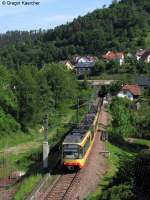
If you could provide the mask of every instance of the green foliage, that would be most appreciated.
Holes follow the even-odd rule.
[[[120,91],[122,87],[123,81],[116,81],[114,84],[113,82],[111,86],[110,84],[110,89],[109,90],[111,95],[115,95]]]
[[[15,116],[14,112],[15,113],[17,109],[17,104],[15,100],[16,97],[11,88],[11,78],[10,74],[6,68],[4,66],[0,65],[0,135],[4,135],[6,133],[12,133],[16,132],[20,130],[20,126],[19,124],[14,117]]]
[[[3,136],[3,138],[5,134],[15,133],[16,132],[20,130],[20,124],[14,119],[16,118],[13,118],[10,114],[6,113],[0,108],[0,137]]]
[[[35,116],[38,112],[39,108],[38,107],[37,96],[38,90],[38,86],[36,81],[35,76],[37,72],[37,68],[33,66],[20,66],[20,68],[13,74],[12,79],[12,85],[14,88],[14,92],[16,93],[18,106],[17,115],[17,119],[21,124],[24,128],[28,122],[29,123],[32,124],[32,123],[35,119],[36,116]]]
[[[88,80],[87,82],[88,78],[86,74],[84,74],[84,77],[82,85],[83,89],[88,89],[89,85],[88,84]]]
[[[142,150],[142,151],[138,153],[136,157],[132,157],[129,159],[122,157],[121,160],[118,171],[110,184],[107,189],[104,190],[101,196],[100,200],[124,200],[149,199],[150,192],[149,187],[149,178],[150,172],[149,174],[150,160],[150,151],[148,150]]]
[[[21,126],[22,131],[27,131],[29,127],[34,127],[42,123],[43,118],[46,112],[50,115],[55,112],[59,114],[63,114],[67,109],[70,105],[75,103],[74,99],[78,94],[78,84],[74,74],[68,71],[63,65],[55,64],[49,64],[40,69],[33,65],[22,65],[15,70],[6,69],[6,68],[0,65],[0,77],[1,75],[0,87],[0,134],[5,133],[10,133],[19,131]],[[11,73],[8,72],[11,71]]]
[[[112,101],[110,105],[110,112],[112,115],[112,119],[111,126],[112,126],[110,130],[112,135],[119,137],[127,137],[131,135],[133,130],[133,123],[132,125],[133,119],[133,115],[131,113],[131,109],[130,111],[131,104],[130,100],[123,98],[121,98],[115,97]]]
[[[104,61],[103,60],[99,60],[95,63],[93,71],[94,76],[95,75],[99,75],[105,71],[106,69],[106,65]]]
[[[72,55],[77,54],[85,55],[86,54],[93,54],[99,57],[109,50],[112,50],[128,52],[132,52],[139,48],[146,48],[149,44],[149,35],[150,29],[149,10],[150,4],[149,0],[142,1],[130,0],[123,0],[113,4],[108,8],[98,9],[91,13],[89,13],[83,17],[79,17],[72,22],[57,27],[53,30],[44,31],[40,30],[39,31],[21,32],[22,31],[9,32],[5,34],[1,34],[0,41],[0,49],[1,47],[0,55],[2,62],[10,68],[14,67],[16,68],[24,64],[36,64],[40,68],[46,63],[54,61],[63,60],[68,58]],[[111,72],[117,72],[119,69],[117,65],[115,65]],[[96,73],[104,70],[103,66],[96,69]]]
[[[135,170],[135,181],[134,179],[137,195],[143,196],[148,198],[150,195],[150,187],[149,189],[150,182],[149,178],[150,174],[150,151],[148,150],[144,150],[140,152],[135,161],[135,166],[134,164]]]
[[[102,198],[99,199],[101,200],[134,200],[135,198],[135,196],[132,190],[132,187],[129,185],[125,184],[121,184],[117,186],[114,186],[110,188],[106,191],[103,193]]]
[[[106,68],[109,72],[113,73],[117,73],[121,71],[121,67],[119,63],[119,61],[115,60],[113,60],[111,61],[106,64]]]
[[[124,81],[119,81],[121,80],[117,81],[116,81],[110,85],[102,85],[100,91],[99,92],[100,96],[106,96],[107,94],[111,94],[113,96],[117,94],[120,90]]]
[[[136,128],[135,137],[148,138],[150,137],[150,133],[149,129],[150,125],[150,106],[148,101],[149,97],[146,97],[146,98],[142,100],[142,98],[140,104],[140,108],[136,114],[135,117],[135,123],[136,121],[135,128]]]
[[[53,92],[54,105],[56,109],[66,98],[76,97],[77,87],[77,83],[74,76],[63,66],[65,65],[55,64],[48,64],[50,65],[46,65],[42,68],[41,73],[43,73],[43,76],[46,78],[49,89]]]

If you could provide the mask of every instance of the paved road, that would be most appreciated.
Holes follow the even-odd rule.
[[[87,82],[94,86],[108,85],[112,84],[112,83],[116,81],[114,80],[87,80]],[[79,80],[82,82],[83,82],[83,80]]]

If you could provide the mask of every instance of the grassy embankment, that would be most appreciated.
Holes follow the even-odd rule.
[[[42,145],[44,135],[40,131],[36,130],[38,131],[33,131],[29,134],[18,135],[13,137],[12,138],[7,136],[4,141],[5,143],[5,147],[2,145],[0,157],[0,178],[7,177],[13,171],[18,170],[22,170],[28,173],[29,173],[23,180],[21,183],[17,184],[14,186],[17,190],[17,192],[14,197],[15,200],[18,200],[26,198],[27,196],[32,190],[35,186],[42,178],[44,174],[44,173],[41,167],[41,163]],[[76,110],[70,109],[68,109],[65,116],[62,117],[58,119],[60,123],[59,126],[59,130],[57,125],[49,129],[49,140],[50,148],[52,148],[60,141],[64,134],[68,131],[69,127],[70,126],[64,126],[63,122],[68,123],[71,121],[74,116],[75,118]],[[51,177],[51,182],[53,179],[53,177]],[[6,140],[7,138],[7,146],[6,144]]]
[[[96,192],[91,193],[87,199],[88,200],[96,200],[100,199],[101,194],[103,189],[104,189],[108,186],[112,179],[115,175],[118,169],[120,161],[121,158],[125,156],[128,157],[132,157],[136,155],[141,149],[148,148],[150,149],[150,140],[140,139],[131,139],[131,141],[127,140],[125,143],[120,146],[116,146],[110,143],[108,143],[108,146],[107,146],[110,153],[110,157],[108,158],[107,163],[108,168],[106,173],[105,175],[98,185],[95,191]]]

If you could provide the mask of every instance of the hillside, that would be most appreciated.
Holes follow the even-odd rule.
[[[20,32],[19,35],[20,35],[18,40],[14,38],[18,38],[18,31],[16,37],[15,36],[15,32],[10,32],[5,35],[1,35],[0,42],[0,54],[1,62],[10,67],[16,67],[19,65],[29,63],[35,64],[39,67],[43,66],[44,63],[48,63],[54,61],[65,59],[69,57],[74,54],[93,54],[97,56],[101,56],[105,52],[110,49],[117,50],[121,50],[126,52],[133,51],[140,47],[145,48],[149,47],[150,43],[150,0],[123,0],[119,2],[113,1],[109,8],[98,9],[88,14],[83,17],[79,17],[73,20],[73,22],[68,24],[59,26],[54,29],[49,30],[41,32],[38,31],[32,35],[25,32]]]

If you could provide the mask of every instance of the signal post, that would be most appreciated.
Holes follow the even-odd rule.
[[[43,150],[43,168],[46,169],[48,168],[48,159],[49,151],[48,136],[48,115],[46,114],[43,121],[44,121],[44,135]]]

